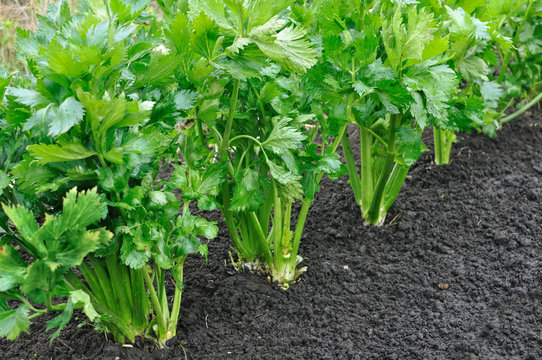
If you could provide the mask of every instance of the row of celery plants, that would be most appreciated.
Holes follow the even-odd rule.
[[[397,196],[411,166],[426,148],[421,140],[422,130],[431,125],[434,133],[435,163],[449,164],[452,144],[456,141],[456,131],[469,131],[474,128],[493,136],[501,123],[507,121],[540,101],[540,94],[511,116],[503,117],[506,107],[504,101],[510,101],[511,94],[506,98],[503,86],[494,78],[506,74],[512,49],[527,45],[530,38],[518,36],[510,39],[504,29],[521,13],[521,19],[517,28],[510,24],[516,35],[521,33],[524,24],[531,20],[539,25],[540,6],[534,8],[533,1],[517,1],[512,4],[480,1],[473,6],[458,2],[447,6],[435,1],[363,1],[318,1],[314,0],[304,15],[315,14],[314,37],[322,47],[322,61],[308,72],[313,84],[309,87],[333,113],[337,107],[343,109],[345,121],[359,127],[359,144],[353,148],[351,134],[346,132],[341,140],[343,153],[355,199],[367,224],[383,224],[387,212]],[[530,94],[535,94],[540,84],[540,75],[530,73]],[[540,47],[531,45],[522,57],[540,53]],[[497,70],[499,54],[504,63],[499,74]],[[355,159],[356,152],[361,157],[361,166],[358,170]],[[522,55],[515,56],[515,63],[521,63]],[[536,68],[533,62],[539,62],[539,58],[532,58],[529,63]],[[533,34],[541,29],[529,28]]]
[[[79,307],[98,329],[107,331],[119,342],[134,342],[137,337],[152,337],[160,347],[176,334],[183,287],[183,263],[190,253],[207,253],[199,238],[215,238],[217,225],[192,214],[196,205],[199,211],[220,210],[238,258],[251,269],[264,271],[286,289],[303,272],[299,250],[306,220],[323,175],[335,178],[348,172],[355,199],[367,224],[382,224],[412,166],[426,148],[420,138],[425,127],[434,126],[436,163],[447,163],[456,132],[477,128],[493,133],[508,99],[521,94],[536,83],[521,83],[508,75],[520,58],[529,59],[530,79],[537,79],[538,44],[523,34],[540,31],[535,15],[540,6],[532,1],[518,1],[508,7],[482,2],[467,6],[462,0],[446,6],[437,1],[251,0],[159,0],[161,20],[144,12],[150,1],[121,0],[113,2],[86,0],[73,15],[64,1],[50,7],[36,34],[20,29],[18,39],[19,54],[33,74],[27,80],[0,73],[0,136],[5,139],[0,156],[0,199],[4,204],[0,219],[0,326],[0,335],[11,339],[28,330],[31,318],[53,311],[61,313],[47,324],[59,332]],[[496,81],[491,70],[498,62],[498,51],[506,64],[502,69],[504,81]],[[354,149],[349,123],[359,128],[360,140]],[[174,285],[173,295],[166,290],[168,278]],[[25,262],[18,251],[24,251],[33,260]],[[514,82],[523,88],[515,93],[509,89]],[[357,150],[362,161],[360,170],[355,160]],[[345,166],[336,151],[342,147]]]

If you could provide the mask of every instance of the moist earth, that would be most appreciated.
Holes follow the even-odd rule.
[[[332,359],[542,359],[542,158],[542,113],[537,111],[504,126],[495,139],[479,134],[460,134],[452,152],[452,163],[448,166],[435,166],[429,150],[414,166],[383,227],[368,227],[364,225],[346,178],[333,182],[325,178],[309,216],[300,250],[307,270],[298,282],[285,291],[274,284],[269,285],[265,276],[235,270],[230,261],[231,248],[222,222],[219,237],[209,243],[209,260],[193,256],[186,263],[181,323],[177,338],[170,341],[168,350],[154,350],[147,344],[125,347],[114,344],[89,325],[78,327],[85,319],[80,313],[53,343],[49,344],[45,317],[35,319],[29,335],[23,334],[16,343],[0,339],[0,355],[5,359]],[[431,133],[423,137],[431,149]]]

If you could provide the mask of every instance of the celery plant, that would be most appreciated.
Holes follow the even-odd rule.
[[[306,35],[307,30],[301,25],[294,25],[288,16],[294,1],[284,0],[275,2],[253,1],[195,1],[189,1],[185,13],[171,10],[176,5],[163,2],[164,13],[169,15],[166,36],[169,50],[184,58],[179,77],[179,84],[192,84],[192,95],[187,94],[184,100],[192,99],[196,104],[195,110],[188,120],[194,120],[194,126],[187,130],[180,146],[186,164],[177,169],[179,187],[185,197],[196,198],[202,209],[220,208],[235,250],[243,261],[254,264],[269,272],[274,281],[287,284],[295,280],[299,272],[298,250],[307,214],[320,180],[324,173],[335,173],[341,168],[334,151],[340,140],[328,144],[328,134],[324,132],[323,143],[318,151],[315,140],[325,118],[311,113],[310,102],[311,96],[304,91],[301,74],[316,63],[316,51]],[[301,201],[301,210],[296,222],[292,217],[292,209],[296,201]],[[214,150],[206,154],[201,152],[202,143]],[[202,179],[197,187],[189,179]]]
[[[0,274],[0,280],[11,284],[0,297],[12,297],[11,288],[21,285],[15,298],[23,302],[22,310],[2,309],[1,318],[26,322],[36,314],[59,310],[64,312],[49,325],[62,328],[70,318],[74,307],[85,299],[85,309],[95,309],[89,319],[119,342],[134,342],[137,337],[150,337],[161,347],[176,334],[183,286],[183,264],[189,253],[206,253],[206,246],[200,243],[199,237],[214,238],[217,232],[216,225],[190,213],[190,202],[177,199],[170,181],[159,176],[160,167],[176,158],[178,134],[175,125],[188,108],[175,102],[177,91],[171,91],[175,80],[172,75],[179,64],[179,57],[162,53],[156,23],[147,28],[137,19],[148,2],[84,2],[82,14],[71,15],[66,1],[50,7],[47,17],[41,17],[37,34],[20,31],[19,50],[35,77],[35,85],[28,87],[9,87],[6,92],[5,119],[12,122],[13,130],[5,135],[15,135],[15,131],[23,131],[31,145],[11,172],[17,190],[46,205],[48,214],[39,211],[38,216],[47,219],[42,231],[61,208],[61,197],[74,185],[83,190],[96,187],[100,198],[88,206],[67,210],[64,201],[64,213],[55,218],[67,218],[79,226],[105,227],[109,238],[88,235],[92,241],[76,259],[72,259],[57,273],[51,275],[56,285],[47,287],[45,309],[29,307],[34,297],[42,297],[23,283],[5,281],[8,272]],[[37,230],[31,215],[21,208],[4,207],[4,211],[17,226],[16,242],[40,264],[40,268],[55,270],[55,261],[61,264],[57,254],[68,228],[55,232],[55,237],[35,239],[28,229]],[[78,300],[61,307],[51,305],[48,296],[68,295],[67,290],[78,293]],[[2,334],[14,339],[22,329],[7,328]],[[7,264],[19,256],[10,251],[1,258]],[[165,283],[170,274],[175,290],[169,295]],[[82,276],[81,280],[68,270],[77,266]],[[43,242],[38,250],[26,243]],[[70,191],[67,200],[76,196]],[[85,214],[92,210],[93,218]]]
[[[358,126],[360,139],[358,149],[361,159],[361,168],[357,170],[350,133],[345,133],[342,139],[343,153],[355,199],[366,221],[371,224],[383,224],[388,210],[398,195],[410,167],[425,149],[421,139],[421,132],[425,126],[447,120],[449,104],[458,86],[457,76],[447,63],[447,59],[443,54],[448,46],[437,32],[437,23],[432,13],[420,5],[406,3],[371,2],[365,3],[337,1],[314,2],[319,21],[317,30],[321,37],[324,63],[311,72],[315,89],[319,89],[321,99],[331,105],[343,105],[344,122]]]

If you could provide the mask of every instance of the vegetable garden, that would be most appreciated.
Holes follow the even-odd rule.
[[[541,116],[537,106],[542,97],[542,2],[531,0],[503,1],[360,1],[158,0],[159,17],[146,0],[82,0],[74,12],[64,0],[50,6],[35,32],[18,29],[16,45],[29,73],[0,73],[0,324],[1,348],[12,358],[171,358],[175,357],[204,358],[434,358],[541,357],[540,309],[542,195]]]

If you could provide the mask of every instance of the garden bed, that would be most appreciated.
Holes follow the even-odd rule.
[[[182,359],[329,359],[542,359],[542,261],[542,114],[536,112],[504,126],[495,140],[478,134],[462,134],[452,153],[452,164],[446,167],[434,166],[429,151],[415,164],[383,227],[364,227],[345,177],[335,183],[325,179],[309,216],[300,252],[308,269],[299,282],[286,291],[268,284],[264,276],[236,272],[229,260],[230,247],[223,224],[218,238],[210,243],[208,262],[192,256],[187,262],[179,338],[171,341],[169,349],[149,353],[138,348],[125,348],[108,341],[90,326],[78,327],[74,320],[50,346],[45,328],[46,317],[38,318],[30,329],[33,336],[23,335],[16,343],[0,339],[0,353],[7,359]]]

